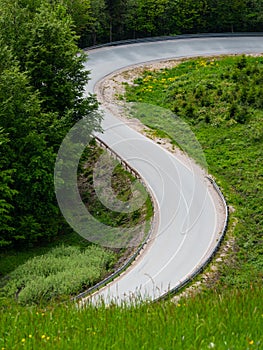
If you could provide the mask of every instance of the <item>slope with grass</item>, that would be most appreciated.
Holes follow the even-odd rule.
[[[262,213],[263,183],[262,178],[263,168],[262,164],[263,120],[263,57],[251,57],[239,56],[237,57],[221,57],[203,58],[188,60],[176,66],[172,69],[163,69],[159,71],[145,71],[142,77],[136,79],[133,85],[127,87],[126,97],[127,101],[137,101],[149,104],[155,104],[169,109],[189,123],[203,148],[210,171],[222,187],[229,204],[235,211],[231,216],[232,220],[236,219],[236,226],[234,232],[236,243],[236,251],[230,266],[226,266],[222,276],[225,284],[237,286],[247,285],[261,280],[263,264],[262,237],[263,230],[262,219]],[[162,115],[157,124],[154,119],[136,109],[134,113],[144,124],[162,133],[173,135],[173,125],[169,119]]]

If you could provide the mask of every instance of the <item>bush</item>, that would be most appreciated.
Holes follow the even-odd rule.
[[[15,297],[20,303],[25,304],[38,303],[41,301],[46,301],[52,298],[75,294],[99,281],[105,274],[108,268],[114,265],[114,254],[97,246],[93,245],[87,248],[82,252],[79,247],[70,246],[66,247],[64,246],[56,247],[46,254],[30,259],[25,263],[9,274],[8,281],[2,289],[2,293],[9,297]]]

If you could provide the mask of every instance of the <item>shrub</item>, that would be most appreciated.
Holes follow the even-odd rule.
[[[105,275],[107,268],[113,266],[114,260],[114,254],[97,246],[93,245],[81,251],[79,247],[70,246],[66,247],[64,246],[56,247],[46,254],[32,258],[9,274],[7,283],[2,289],[2,293],[9,297],[15,297],[20,303],[25,304],[37,303],[40,301],[46,301],[52,298],[75,294],[88,287],[94,284]]]

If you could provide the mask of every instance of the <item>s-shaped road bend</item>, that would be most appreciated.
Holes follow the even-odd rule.
[[[155,207],[158,219],[155,223],[155,232],[149,245],[134,263],[122,274],[112,282],[101,289],[92,296],[93,300],[103,299],[105,303],[114,302],[120,303],[135,298],[154,300],[179,285],[189,277],[200,265],[204,263],[211,252],[215,248],[222,224],[219,219],[216,201],[220,201],[211,192],[211,186],[205,178],[185,165],[173,155],[141,134],[130,128],[128,124],[115,117],[108,111],[104,109],[104,119],[102,123],[103,133],[98,135],[102,140],[138,171],[150,190],[155,201]],[[87,51],[89,57],[85,67],[91,71],[91,79],[87,87],[87,92],[94,93],[96,84],[102,79],[113,72],[130,66],[157,60],[163,60],[199,56],[209,56],[225,54],[258,53],[263,53],[263,36],[211,37],[207,36],[199,38],[185,38],[166,41],[144,42],[112,47],[104,47]]]

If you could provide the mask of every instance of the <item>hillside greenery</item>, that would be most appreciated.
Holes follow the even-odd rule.
[[[263,184],[262,178],[263,168],[263,104],[263,57],[253,57],[239,56],[235,57],[221,57],[192,59],[181,63],[172,69],[164,69],[160,71],[145,71],[142,77],[137,78],[133,85],[127,86],[126,101],[137,101],[146,104],[145,111],[135,107],[135,116],[148,126],[173,137],[177,116],[188,123],[201,145],[207,161],[209,171],[216,179],[225,194],[228,204],[234,211],[230,217],[235,223],[234,234],[236,247],[231,265],[226,267],[222,267],[222,277],[224,284],[242,287],[262,280],[263,262],[262,238],[263,230],[262,212]],[[159,114],[158,120],[151,114],[145,112],[149,104],[161,106],[172,111],[174,116],[165,113]]]

